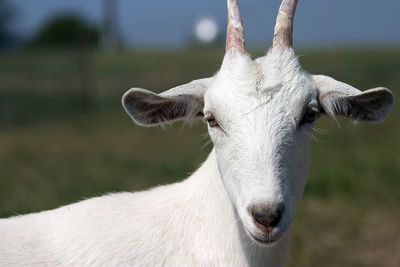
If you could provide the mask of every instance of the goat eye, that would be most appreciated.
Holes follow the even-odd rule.
[[[206,119],[208,124],[210,127],[214,127],[218,126],[218,124],[215,118],[213,117],[215,116],[210,115],[212,116],[210,116]]]
[[[314,109],[310,108],[309,108],[304,115],[302,120],[300,124],[300,125],[306,123],[310,123],[315,121],[317,117],[318,113],[318,111]]]

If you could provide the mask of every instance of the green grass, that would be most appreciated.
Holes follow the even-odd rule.
[[[222,51],[217,50],[175,52],[123,52],[115,54],[89,53],[88,59],[93,88],[88,92],[82,91],[82,81],[79,75],[77,54],[72,51],[27,52],[0,57],[0,217],[49,209],[107,192],[140,190],[160,184],[170,183],[184,178],[204,160],[211,147],[203,147],[207,140],[199,136],[207,131],[201,122],[191,126],[179,124],[162,128],[143,128],[133,125],[120,106],[120,98],[124,91],[133,86],[148,88],[158,92],[193,79],[210,76],[217,70],[222,58]],[[322,133],[315,132],[310,175],[303,199],[299,205],[295,219],[290,266],[398,266],[400,246],[400,161],[400,109],[397,105],[384,124],[361,124],[357,126],[347,120],[340,120],[340,127],[329,119],[321,119],[316,126]],[[400,91],[400,50],[341,51],[299,51],[300,59],[304,68],[310,72],[331,75],[363,90],[378,86],[387,86],[397,95]],[[83,101],[84,94],[90,95],[90,103]]]

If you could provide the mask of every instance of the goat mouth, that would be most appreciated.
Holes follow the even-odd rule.
[[[262,245],[266,245],[275,243],[278,239],[279,240],[281,235],[263,235],[260,237],[256,237],[255,235],[251,234],[250,235],[257,243],[261,243]]]
[[[264,233],[257,235],[250,233],[247,229],[247,232],[252,239],[257,243],[261,245],[269,245],[273,244],[279,240],[285,231],[280,230],[276,229],[279,230],[273,233]]]

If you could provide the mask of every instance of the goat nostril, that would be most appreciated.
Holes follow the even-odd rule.
[[[270,219],[270,225],[271,227],[275,227],[279,224],[282,214],[283,209],[276,211],[275,213],[271,214]]]
[[[254,205],[250,210],[250,212],[253,218],[256,223],[257,227],[264,231],[270,231],[272,227],[276,227],[279,223],[282,216],[284,210],[284,206],[282,205]]]
[[[261,213],[256,212],[252,214],[253,217],[255,221],[264,226],[267,227],[269,226],[269,222],[268,219],[266,215]]]

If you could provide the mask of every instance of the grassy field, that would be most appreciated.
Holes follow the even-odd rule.
[[[0,56],[0,217],[48,209],[108,192],[138,190],[183,179],[203,161],[211,148],[201,136],[207,130],[201,122],[190,126],[178,123],[165,129],[157,128],[141,128],[133,125],[120,106],[120,96],[133,85],[159,91],[193,79],[212,75],[218,69],[223,52],[216,49],[207,51],[122,53],[108,54],[93,52],[86,55],[87,72],[91,74],[89,81],[82,81],[79,70],[80,59],[74,51],[30,52]],[[334,122],[323,118],[318,122],[313,145],[311,172],[304,196],[298,208],[295,219],[290,266],[399,266],[400,260],[400,133],[400,109],[397,105],[384,124],[355,124],[340,119],[340,127]],[[376,50],[372,51],[341,50],[337,51],[300,51],[299,55],[304,68],[310,72],[331,75],[364,90],[378,86],[388,87],[397,95],[400,91],[400,50]],[[82,86],[88,83],[92,85],[89,92]],[[82,101],[83,96],[89,96],[89,102]]]

